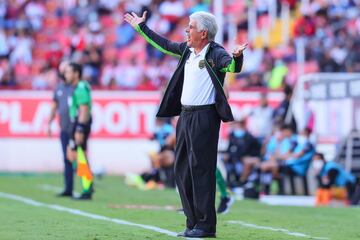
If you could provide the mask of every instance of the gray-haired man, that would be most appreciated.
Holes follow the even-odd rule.
[[[180,115],[176,131],[176,144],[175,177],[184,211],[187,218],[185,231],[178,235],[188,237],[215,237],[216,229],[215,190],[216,186],[215,179],[218,139],[221,120],[225,122],[233,120],[233,116],[223,89],[224,80],[226,72],[240,72],[242,65],[243,57],[242,53],[248,44],[236,46],[232,58],[223,47],[213,41],[217,32],[216,18],[211,14],[204,12],[197,12],[191,15],[188,27],[186,29],[187,41],[182,43],[175,43],[164,38],[155,33],[145,25],[146,12],[140,17],[134,13],[125,15],[125,20],[129,23],[152,45],[164,53],[180,58],[178,66],[173,75],[165,92],[157,114],[158,117],[168,117]]]

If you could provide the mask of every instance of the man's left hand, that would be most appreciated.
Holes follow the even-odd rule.
[[[248,43],[243,43],[245,44],[237,45],[236,45],[234,50],[232,54],[233,54],[233,57],[239,57],[241,55],[248,45]]]

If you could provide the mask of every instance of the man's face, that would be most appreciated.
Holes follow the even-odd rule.
[[[68,65],[68,62],[62,61],[64,62],[61,62],[58,68],[59,73],[59,77],[66,82],[65,76],[65,72]]]
[[[197,27],[197,23],[193,20],[190,20],[189,25],[186,29],[187,41],[187,45],[190,47],[196,48],[197,47],[200,45],[201,41],[207,37],[207,32],[204,30],[199,32]]]
[[[66,83],[68,84],[72,84],[74,81],[75,77],[75,73],[72,67],[68,65],[65,69],[65,73],[64,74]]]
[[[289,129],[282,129],[281,134],[281,139],[283,139],[288,138],[292,136],[292,131]]]
[[[58,69],[60,73],[60,74],[64,75],[67,67],[69,66],[69,62],[65,61],[61,62]]]

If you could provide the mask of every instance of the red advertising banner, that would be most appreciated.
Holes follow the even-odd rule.
[[[160,92],[132,92],[110,91],[93,91],[93,103],[92,114],[93,118],[92,133],[92,138],[148,138],[152,133],[155,127],[155,117],[160,98]],[[7,138],[25,137],[36,138],[42,138],[46,137],[47,124],[51,107],[51,101],[52,93],[40,91],[0,91],[0,138]],[[253,107],[259,103],[259,93],[255,92],[230,93],[230,104],[236,117],[245,116]],[[270,93],[269,100],[271,105],[276,105],[281,99],[281,93]],[[56,120],[52,127],[55,136],[59,131],[59,127]],[[222,136],[226,131],[226,124],[223,125]]]

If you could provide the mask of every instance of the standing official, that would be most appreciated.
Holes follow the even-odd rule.
[[[175,43],[160,36],[148,28],[145,23],[146,12],[140,17],[134,13],[125,15],[125,20],[152,45],[164,53],[180,58],[179,63],[171,79],[165,92],[157,114],[158,117],[168,117],[180,115],[176,129],[175,176],[186,219],[186,230],[178,236],[193,237],[215,237],[216,229],[215,193],[216,184],[215,177],[220,120],[225,122],[233,120],[233,116],[223,89],[224,80],[226,72],[240,72],[242,65],[243,57],[242,53],[247,44],[236,46],[232,58],[222,46],[214,42],[218,27],[214,15],[204,12],[193,13],[190,17],[189,25],[186,29],[187,41],[182,43]]]
[[[73,88],[70,84],[66,83],[64,76],[65,70],[69,63],[65,61],[60,64],[59,69],[59,74],[62,81],[58,84],[54,92],[52,102],[50,115],[48,125],[48,135],[51,136],[52,135],[51,126],[52,123],[55,118],[57,111],[59,115],[60,125],[60,137],[62,148],[64,163],[64,182],[65,186],[63,191],[57,195],[60,197],[71,197],[73,190],[73,169],[72,164],[67,157],[66,150],[67,146],[69,142],[71,132],[71,128],[68,103],[71,96],[72,98]]]
[[[91,94],[91,87],[87,81],[81,79],[82,77],[82,66],[76,63],[70,63],[67,67],[65,73],[66,80],[74,87],[74,91],[70,101],[69,102],[69,112],[72,128],[72,132],[67,150],[67,156],[70,161],[76,162],[77,175],[81,177],[82,191],[81,196],[76,199],[81,200],[89,200],[92,198],[93,188],[93,175],[90,169],[86,153],[88,139],[90,135],[92,119],[91,116],[92,101]]]

